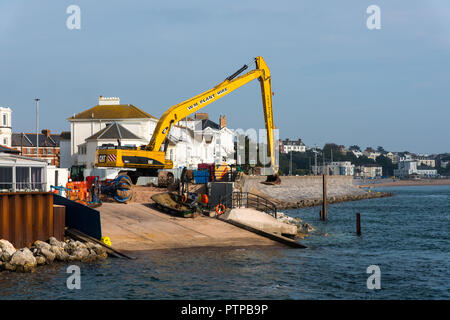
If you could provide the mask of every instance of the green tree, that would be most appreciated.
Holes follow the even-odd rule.
[[[376,162],[383,167],[383,175],[386,176],[393,176],[394,166],[391,159],[382,155],[381,155],[376,158]]]

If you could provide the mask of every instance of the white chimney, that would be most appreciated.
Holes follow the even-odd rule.
[[[106,97],[100,96],[98,101],[98,105],[120,105],[120,98],[116,97]]]

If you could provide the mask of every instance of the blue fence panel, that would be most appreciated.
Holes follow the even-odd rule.
[[[59,205],[64,205],[66,208],[66,212],[65,223],[68,228],[73,228],[78,230],[99,240],[102,238],[101,225],[100,212],[96,210],[76,202],[55,194],[53,198],[53,203]]]

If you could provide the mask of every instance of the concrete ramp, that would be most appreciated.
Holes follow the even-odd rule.
[[[148,205],[136,203],[123,204],[113,203],[104,203],[100,209],[103,235],[110,237],[113,247],[119,250],[129,251],[197,247],[231,247],[264,246],[280,245],[278,243],[264,237],[236,227],[219,220],[201,216],[194,218],[179,218],[158,211]]]
[[[239,222],[270,233],[283,234],[293,236],[297,235],[297,228],[296,226],[285,223],[279,221],[273,217],[263,212],[250,208],[236,208],[231,210],[227,216],[227,219]]]
[[[303,244],[285,236],[293,236],[297,235],[297,227],[293,225],[287,224],[279,221],[273,217],[263,212],[250,208],[235,208],[218,217],[219,219],[243,229],[276,241],[294,248],[307,248]]]

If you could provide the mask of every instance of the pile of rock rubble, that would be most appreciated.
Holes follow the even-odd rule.
[[[278,211],[277,216],[277,220],[281,222],[296,226],[297,226],[297,233],[302,234],[310,233],[311,232],[315,231],[315,228],[310,225],[309,223],[304,222],[300,219],[301,218],[288,216],[288,215]]]
[[[4,270],[22,272],[33,272],[36,266],[50,264],[55,261],[77,261],[88,262],[107,258],[107,253],[104,247],[99,244],[90,242],[83,243],[72,239],[67,239],[64,241],[59,241],[52,236],[47,242],[36,240],[31,248],[16,249],[8,240],[0,239],[0,272]]]

